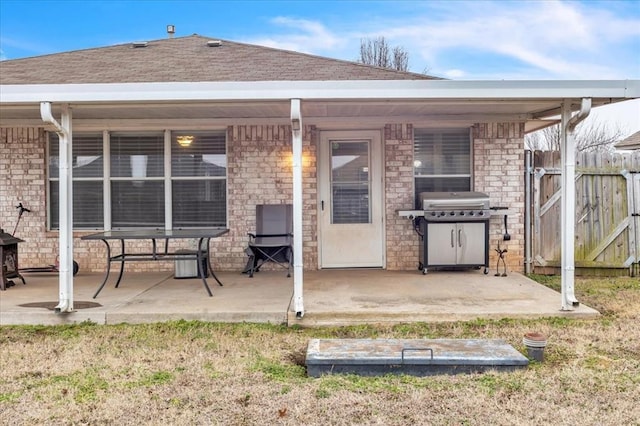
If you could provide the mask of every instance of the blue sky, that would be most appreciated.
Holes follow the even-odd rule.
[[[176,37],[197,33],[205,36],[264,45],[348,60],[356,60],[361,38],[384,36],[392,46],[403,46],[409,53],[410,70],[453,79],[475,80],[528,79],[640,79],[640,0],[578,1],[537,0],[523,1],[262,1],[106,1],[0,0],[0,59],[12,59],[65,51],[164,38],[167,24],[176,25]],[[628,132],[640,130],[640,102],[636,101],[612,114]]]

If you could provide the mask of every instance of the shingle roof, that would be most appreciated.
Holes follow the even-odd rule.
[[[213,39],[195,34],[191,36],[150,41],[143,47],[135,47],[132,43],[4,61],[0,61],[0,84],[51,84],[96,83],[252,81],[323,80],[413,80],[438,78],[421,74],[391,70],[352,62],[321,57],[302,53],[222,40],[218,47],[210,47],[207,42]]]
[[[640,149],[640,131],[638,131],[615,145],[616,149]]]

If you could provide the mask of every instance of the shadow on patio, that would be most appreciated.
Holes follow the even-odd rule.
[[[293,278],[288,278],[280,271],[263,271],[251,278],[237,272],[222,272],[216,273],[225,286],[220,288],[211,277],[209,283],[214,295],[209,298],[200,279],[174,279],[171,272],[125,273],[119,288],[113,288],[114,274],[96,300],[91,298],[102,279],[103,274],[81,273],[74,279],[75,292],[74,297],[76,311],[69,314],[55,314],[51,309],[58,301],[58,276],[53,274],[25,274],[27,285],[18,284],[0,293],[0,325],[19,324],[59,324],[90,321],[100,324],[142,323],[182,319],[222,322],[261,322],[297,324],[307,326],[466,320],[481,318],[536,318],[554,316],[565,316],[575,318],[591,318],[599,316],[598,312],[584,305],[571,312],[560,311],[560,294],[514,272],[505,278],[483,275],[481,271],[434,271],[425,276],[417,271],[394,271],[357,269],[311,271],[304,274],[304,293],[305,317],[297,320],[290,307],[293,290]],[[45,306],[48,301],[48,307],[26,307],[20,305],[35,304]],[[99,303],[94,308],[89,302]]]

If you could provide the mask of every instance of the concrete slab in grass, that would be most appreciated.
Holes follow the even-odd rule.
[[[369,376],[388,374],[404,374],[422,376],[441,374],[472,373],[493,370],[512,370],[525,367],[529,364],[528,359],[505,341],[496,339],[322,339],[312,339],[308,345],[306,359],[308,376],[317,377],[324,374],[347,373]]]

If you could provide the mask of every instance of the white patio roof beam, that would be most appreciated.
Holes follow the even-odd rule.
[[[484,81],[410,80],[396,81],[360,80],[356,81],[290,81],[232,82],[158,83],[81,84],[41,85],[3,85],[0,94],[0,104],[40,102],[44,99],[50,102],[157,102],[235,100],[249,101],[302,99],[309,100],[417,100],[424,99],[507,100],[562,99],[590,97],[618,100],[640,97],[640,80],[556,81]]]

